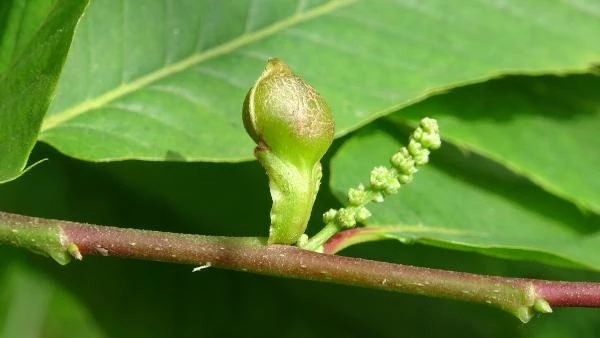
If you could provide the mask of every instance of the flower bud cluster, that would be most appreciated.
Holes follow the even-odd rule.
[[[374,168],[371,172],[368,188],[361,184],[356,188],[348,189],[348,206],[337,210],[331,209],[323,215],[324,224],[335,224],[341,229],[354,227],[359,223],[363,223],[371,216],[371,212],[364,206],[370,202],[380,203],[384,201],[385,196],[397,193],[401,186],[412,182],[414,174],[418,171],[418,167],[425,165],[429,160],[430,151],[441,147],[441,142],[437,120],[430,118],[425,118],[420,121],[420,126],[414,131],[409,140],[408,146],[402,148],[390,158],[391,168],[380,166]]]

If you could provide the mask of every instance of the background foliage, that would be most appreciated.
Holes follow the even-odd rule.
[[[322,93],[335,111],[338,138],[325,161],[326,175],[310,230],[320,227],[320,212],[343,201],[345,189],[367,179],[369,166],[385,163],[418,118],[431,115],[439,120],[446,143],[412,185],[403,188],[400,194],[374,209],[373,227],[383,225],[381,237],[401,240],[363,244],[341,253],[417,265],[493,274],[576,280],[599,280],[600,196],[594,173],[600,162],[596,132],[600,111],[598,75],[600,11],[594,1],[465,1],[458,4],[445,1],[191,1],[177,0],[136,2],[95,0],[86,9],[68,50],[72,29],[87,2],[78,0],[35,1],[14,0],[0,3],[0,182],[19,176],[36,139],[40,140],[28,161],[50,159],[17,180],[0,186],[0,210],[31,215],[180,232],[229,235],[264,235],[268,226],[269,198],[265,173],[251,158],[253,145],[241,127],[241,101],[269,56],[279,56]],[[523,326],[502,312],[471,304],[213,270],[192,274],[191,267],[98,258],[61,268],[50,261],[3,246],[0,258],[0,337],[249,336],[396,336],[438,335],[459,336],[597,337],[600,332],[600,314],[597,310],[561,309]],[[57,80],[59,85],[51,104],[49,99]]]

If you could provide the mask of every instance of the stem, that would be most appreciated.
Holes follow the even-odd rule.
[[[264,146],[256,146],[255,155],[267,172],[271,197],[273,202],[270,214],[271,221],[268,244],[295,244],[306,229],[320,182],[321,174],[321,166],[319,162],[310,168],[298,167],[283,160]]]
[[[406,234],[422,233],[429,230],[418,226],[367,226],[345,230],[336,233],[327,240],[323,245],[323,253],[330,254],[334,254],[350,246],[357,244],[373,241],[386,240],[390,240],[389,234],[393,232],[405,233]],[[439,232],[444,230],[435,229]]]
[[[303,249],[313,251],[321,251],[322,246],[333,236],[340,231],[338,226],[334,223],[327,223],[320,231],[308,240],[305,244],[300,247]]]
[[[287,245],[266,245],[266,239],[191,235],[111,227],[29,217],[0,212],[0,242],[30,249],[54,257],[72,256],[79,260],[89,255],[113,256],[138,259],[209,266],[268,275],[337,283],[384,290],[448,298],[487,304],[503,309],[515,315],[523,322],[527,322],[535,312],[551,312],[550,306],[575,306],[600,307],[600,283],[564,282],[510,278],[480,275],[410,266],[339,256],[321,254]]]

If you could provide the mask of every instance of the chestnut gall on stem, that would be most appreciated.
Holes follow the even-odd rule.
[[[273,244],[295,244],[305,231],[319,186],[322,174],[320,161],[332,142],[334,135],[334,121],[329,107],[317,91],[292,72],[290,68],[280,60],[275,58],[268,60],[266,67],[246,96],[243,107],[243,120],[245,129],[257,145],[254,154],[266,171],[269,178],[270,191],[273,202],[270,216],[271,220],[268,243]]]

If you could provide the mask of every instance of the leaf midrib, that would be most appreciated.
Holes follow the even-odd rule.
[[[240,47],[251,43],[295,25],[326,14],[338,8],[350,5],[359,0],[334,0],[327,3],[307,11],[296,14],[256,31],[246,34],[210,49],[194,54],[187,58],[159,69],[135,80],[121,85],[94,98],[86,100],[67,109],[45,118],[40,129],[40,133],[51,129],[90,110],[98,108],[103,106],[109,102],[133,92],[151,83],[201,63],[212,58],[228,53]]]

